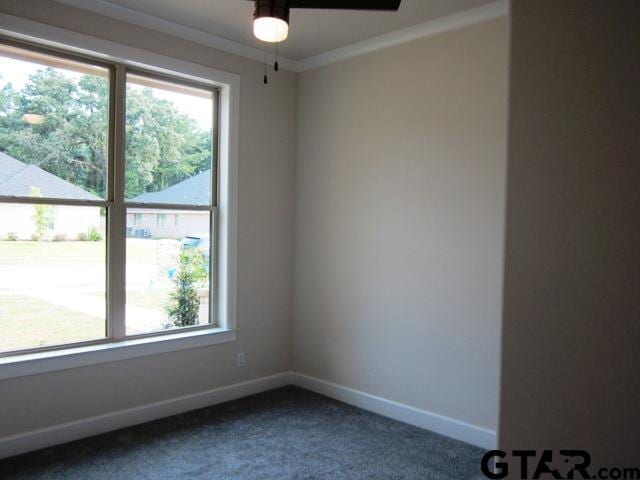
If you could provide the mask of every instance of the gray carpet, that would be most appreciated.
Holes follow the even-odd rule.
[[[379,479],[462,480],[483,478],[479,469],[481,449],[371,413],[295,387],[287,387],[246,398],[8,459],[0,462],[0,479],[59,480],[183,480],[218,479],[222,480],[345,479]]]

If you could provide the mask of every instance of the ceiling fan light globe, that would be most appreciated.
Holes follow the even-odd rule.
[[[254,19],[253,28],[255,37],[263,41],[271,43],[286,41],[288,34],[288,23],[280,18],[270,17],[260,17]]]

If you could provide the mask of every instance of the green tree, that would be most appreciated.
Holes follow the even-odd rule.
[[[169,321],[164,328],[192,326],[198,324],[200,301],[196,287],[200,283],[206,280],[208,275],[205,261],[203,255],[196,248],[189,248],[180,252],[178,259],[178,267],[174,279],[176,284],[170,295],[170,300],[168,304],[165,308]]]
[[[125,195],[130,198],[144,192],[162,190],[208,168],[211,160],[211,132],[202,131],[194,120],[179,112],[170,101],[153,97],[153,90],[149,88],[140,89],[127,88],[126,175]]]
[[[108,116],[107,101],[107,80],[99,77],[84,76],[78,81],[68,78],[51,68],[47,68],[30,75],[28,82],[19,93],[9,85],[5,86],[11,100],[0,105],[0,150],[26,163],[36,165],[53,174],[98,195],[104,195],[106,179],[107,133],[106,128]],[[23,114],[36,113],[44,115],[45,123],[32,125],[22,121]]]
[[[0,88],[0,112],[4,115],[10,111],[14,108],[14,104],[16,100],[16,93],[10,83]],[[2,80],[2,76],[0,73],[0,81]]]
[[[76,79],[63,75],[53,68],[43,68],[30,76],[22,90],[18,91],[9,83],[0,88],[0,150],[25,163],[36,165],[53,174],[99,196],[105,196],[107,178],[106,171],[108,151],[108,127],[109,110],[108,79],[85,74]],[[202,130],[193,119],[179,112],[174,104],[167,100],[154,97],[152,89],[127,88],[126,147],[126,197],[130,198],[144,192],[162,190],[210,167],[211,158],[211,132]],[[45,116],[45,122],[39,125],[28,124],[23,119],[23,114],[37,113]]]
[[[47,231],[52,220],[52,209],[50,205],[36,204],[34,206],[34,212],[32,218],[34,223],[35,231],[32,237],[35,240],[41,240]],[[39,188],[31,186],[29,197],[42,197],[42,194]]]

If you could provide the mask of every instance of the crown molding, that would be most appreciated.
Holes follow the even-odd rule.
[[[282,67],[293,72],[301,72],[317,68],[379,50],[462,27],[463,27],[509,14],[509,0],[498,0],[485,5],[378,36],[296,61],[285,57],[280,57],[279,62]],[[190,27],[156,17],[136,10],[111,3],[105,0],[56,0],[54,1],[150,29],[165,33],[259,62],[264,61],[264,51],[260,49],[210,34]]]
[[[264,50],[214,35],[177,23],[160,18],[134,9],[111,3],[105,0],[55,0],[56,2],[64,4],[135,25],[164,33],[246,58],[260,62],[264,61]],[[285,57],[279,57],[279,64],[282,68],[295,71],[296,62]]]
[[[405,43],[422,38],[506,15],[509,11],[509,0],[499,0],[492,3],[447,16],[442,17],[413,26],[378,36],[304,59],[296,62],[295,71],[300,72],[317,68],[375,51]]]

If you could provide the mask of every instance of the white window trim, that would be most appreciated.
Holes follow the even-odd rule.
[[[196,81],[218,87],[220,91],[219,158],[219,187],[217,211],[218,245],[217,317],[220,328],[185,331],[162,335],[74,347],[29,354],[18,354],[0,358],[0,380],[4,379],[132,358],[235,341],[237,329],[236,319],[237,287],[237,205],[239,130],[239,97],[240,79],[238,75],[140,49],[101,39],[6,14],[0,14],[0,34],[20,40],[24,40],[81,54],[87,54],[96,58]]]

